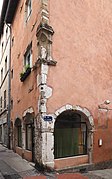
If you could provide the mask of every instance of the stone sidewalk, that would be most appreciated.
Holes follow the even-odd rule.
[[[75,174],[71,173],[73,174],[59,174],[58,176],[58,174],[53,177],[51,178],[53,179],[88,179],[88,177],[86,176],[84,176],[78,173],[73,173]],[[24,177],[23,179],[52,179],[50,178],[52,177],[46,176],[36,176],[30,177],[32,176],[28,177]]]
[[[16,179],[20,179],[24,177],[25,176],[34,176],[39,175],[39,172],[34,168],[34,164],[23,159],[22,158],[22,157],[15,153],[11,150],[8,149],[0,144],[0,179],[13,179],[11,178]]]
[[[85,174],[86,177],[87,175],[89,179],[112,179],[112,169],[105,169],[103,170],[99,170],[91,171],[87,171],[89,172]]]
[[[34,166],[35,166],[34,163],[29,162],[23,159],[22,158],[22,157],[15,153],[11,150],[9,150],[5,147],[1,145],[0,146],[0,179],[112,179],[112,169],[97,170],[93,171],[89,171],[86,173],[67,173],[59,174],[55,172],[54,173],[52,172],[50,173],[46,172],[42,173],[36,170]]]

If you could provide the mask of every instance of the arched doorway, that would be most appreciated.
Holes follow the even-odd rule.
[[[86,121],[86,118],[77,112],[76,112],[73,110],[68,110],[66,111],[61,113],[57,118],[55,123],[54,132],[54,155],[55,159],[60,158],[70,157],[75,156],[83,155],[87,154],[87,137],[88,129]]]

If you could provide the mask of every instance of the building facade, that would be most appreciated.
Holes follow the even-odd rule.
[[[0,61],[0,142],[1,142],[6,146],[8,146],[8,130],[9,126],[8,119],[8,105],[9,83],[9,69],[10,53],[10,31],[9,27],[5,24],[3,31],[3,33],[0,37],[0,56],[1,54]]]
[[[11,79],[10,110],[10,144],[14,150],[24,158],[30,161],[34,161],[38,165],[51,167],[57,169],[61,169],[85,164],[89,165],[106,162],[112,160],[112,147],[110,144],[112,141],[111,137],[112,133],[111,127],[112,105],[111,106],[112,97],[111,93],[112,87],[111,71],[112,67],[111,56],[111,50],[112,46],[111,41],[111,26],[112,20],[111,11],[112,5],[109,0],[99,1],[67,1],[61,0],[61,2],[48,0],[19,0],[15,2],[14,0],[4,0],[1,23],[1,29],[5,29],[4,20],[6,24],[10,24],[11,32],[11,62],[10,75]],[[1,94],[5,91],[1,89]]]

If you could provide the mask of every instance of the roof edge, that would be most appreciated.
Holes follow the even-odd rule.
[[[3,33],[4,25],[6,23],[12,24],[16,10],[16,9],[18,5],[20,0],[4,0],[3,3],[1,14],[0,21],[0,38]]]

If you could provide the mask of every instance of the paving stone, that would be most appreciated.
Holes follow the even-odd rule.
[[[44,176],[27,176],[22,179],[46,179],[46,177]]]
[[[10,174],[12,175],[8,174],[10,175],[3,175],[4,177],[4,179],[21,179],[21,177],[17,174]]]

